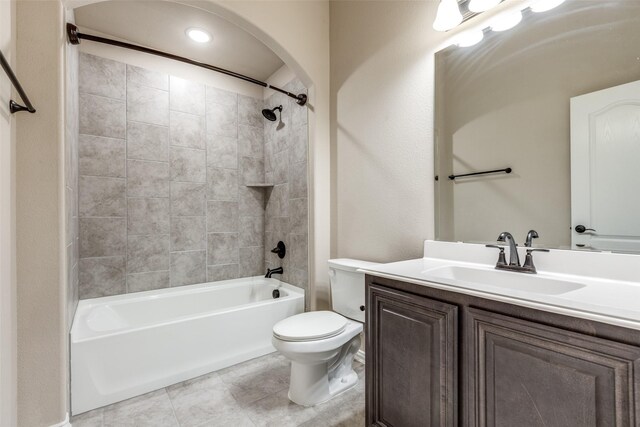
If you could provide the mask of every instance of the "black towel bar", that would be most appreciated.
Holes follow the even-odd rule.
[[[512,172],[512,168],[508,167],[508,168],[492,170],[488,171],[476,172],[464,174],[454,175],[450,175],[447,177],[451,180],[455,180],[457,178],[473,176],[497,173],[504,173],[509,174]]]
[[[36,111],[23,89],[16,76],[3,54],[0,51],[0,62],[2,67],[9,78],[13,86],[14,86],[20,97],[26,106],[21,105],[10,99],[9,105],[9,109],[12,114],[20,111],[27,111],[31,113],[35,113]]]

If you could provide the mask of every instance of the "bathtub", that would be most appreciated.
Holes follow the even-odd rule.
[[[72,411],[74,415],[151,391],[276,351],[271,343],[273,325],[280,320],[304,311],[304,291],[275,279],[252,277],[79,301],[70,335],[71,369],[71,393]],[[271,292],[276,288],[280,288],[280,298],[274,299]]]

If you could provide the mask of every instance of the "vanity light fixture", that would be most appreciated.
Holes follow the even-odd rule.
[[[470,0],[468,7],[471,12],[480,13],[488,10],[498,5],[502,0]]]
[[[484,32],[481,30],[477,30],[473,31],[468,31],[459,35],[456,39],[455,43],[459,47],[469,47],[475,45],[481,41],[484,37]]]
[[[534,12],[544,12],[552,9],[558,6],[563,3],[564,3],[565,0],[540,0],[532,4],[530,8]]]
[[[522,14],[521,10],[516,12],[511,12],[499,15],[490,21],[489,26],[491,30],[499,32],[508,30],[514,27],[521,22],[522,18]]]
[[[185,32],[188,37],[192,40],[199,43],[206,43],[212,40],[212,36],[208,32],[200,28],[191,27],[193,28],[188,28]]]
[[[463,17],[458,6],[457,0],[440,0],[435,21],[434,20],[433,26],[434,30],[444,32],[452,29],[459,25],[463,21]]]

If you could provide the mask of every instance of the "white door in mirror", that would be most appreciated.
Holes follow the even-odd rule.
[[[572,247],[578,249],[582,247],[603,250],[640,251],[640,136],[640,81],[626,84],[571,98],[571,147]]]

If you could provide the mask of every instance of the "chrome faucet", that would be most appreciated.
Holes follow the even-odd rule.
[[[279,268],[269,269],[268,267],[267,272],[264,277],[267,278],[271,278],[273,274],[283,274],[283,267],[277,267]]]
[[[534,230],[530,230],[527,235],[525,246],[527,249],[524,263],[521,267],[517,249],[517,245],[511,233],[507,232],[502,232],[496,241],[507,243],[510,251],[509,256],[509,262],[507,265],[504,253],[504,247],[496,245],[486,245],[486,247],[496,248],[500,250],[499,257],[495,267],[496,269],[500,269],[518,272],[529,273],[533,274],[537,273],[533,260],[532,252],[549,252],[549,249],[544,249],[532,248],[532,240],[539,237],[538,233]]]

